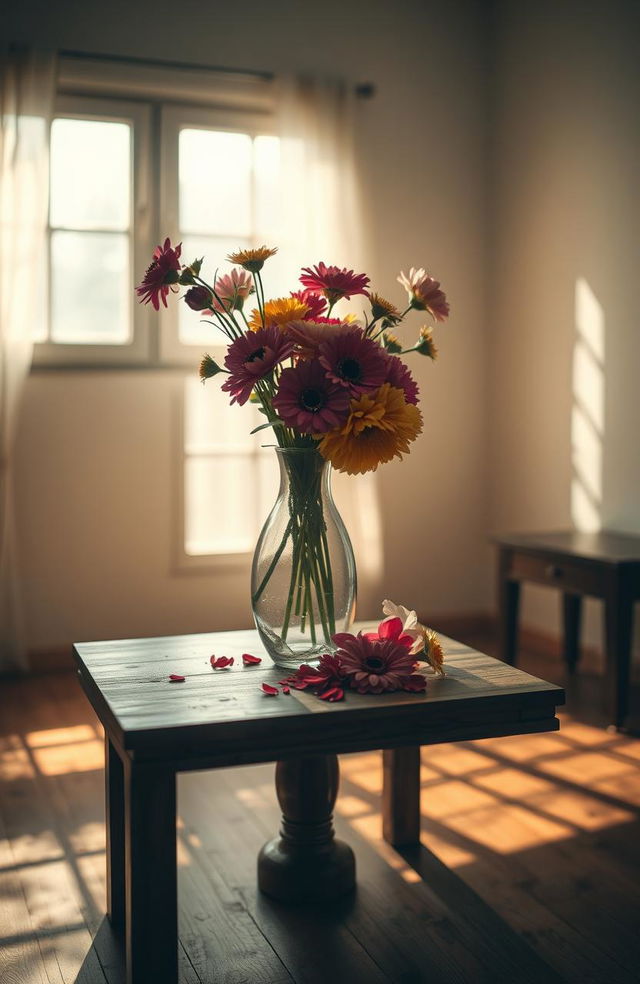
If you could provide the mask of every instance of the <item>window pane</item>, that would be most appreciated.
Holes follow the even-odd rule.
[[[121,344],[129,341],[131,334],[130,324],[132,297],[129,272],[129,244],[127,235],[116,233],[89,233],[58,231],[51,234],[52,341],[60,343],[93,344]]]
[[[229,272],[232,266],[225,258],[231,253],[250,245],[250,239],[240,237],[228,238],[220,236],[184,236],[181,256],[186,264],[194,259],[204,257],[204,263],[201,271],[203,278],[212,285],[216,274],[220,276]],[[226,338],[221,330],[209,324],[203,323],[200,314],[192,310],[182,301],[179,306],[179,341],[184,344],[195,344],[207,347],[226,344]],[[247,310],[252,311],[251,300],[247,305]],[[181,291],[182,295],[187,291]]]
[[[229,395],[220,389],[221,375],[208,381],[203,385],[195,376],[185,381],[185,429],[184,436],[186,454],[201,454],[216,451],[242,451],[250,454],[258,446],[257,435],[251,435],[250,431],[260,423],[264,418],[253,405],[247,404],[242,407],[230,404]]]
[[[190,458],[185,463],[185,548],[188,555],[246,552],[251,551],[255,543],[257,532],[255,495],[255,460],[250,457],[239,455],[210,458]]]
[[[74,119],[54,119],[51,131],[51,181],[50,222],[53,227],[123,230],[128,229],[130,220],[130,149],[131,127],[124,123]]]
[[[255,211],[254,232],[256,240],[273,240],[279,238],[280,214],[278,195],[278,181],[280,166],[280,139],[272,136],[257,136],[254,141],[255,201]]]
[[[209,234],[215,232],[226,235],[249,236],[251,231],[251,182],[252,142],[249,135],[202,129],[181,129],[179,139],[179,226],[183,232],[195,234]]]

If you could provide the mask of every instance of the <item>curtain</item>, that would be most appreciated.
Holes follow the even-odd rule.
[[[32,320],[38,307],[37,295],[44,287],[42,274],[48,201],[48,160],[49,128],[55,88],[55,55],[5,46],[0,48],[0,672],[26,669],[26,647],[24,619],[21,604],[14,502],[14,449],[17,417],[20,400],[32,355]]]
[[[363,102],[356,97],[351,87],[342,81],[310,79],[284,79],[279,82],[277,103],[278,133],[280,140],[280,169],[283,193],[279,209],[279,256],[284,282],[294,284],[302,267],[321,262],[365,273],[371,260],[365,245],[370,241],[368,216],[358,170],[357,137],[359,114],[363,112]],[[374,618],[380,614],[383,566],[382,529],[376,473],[354,476],[334,473],[333,486],[336,501],[353,543],[358,575],[358,618]],[[355,296],[349,304],[342,302],[335,309],[336,315],[347,310],[359,316],[364,307]]]

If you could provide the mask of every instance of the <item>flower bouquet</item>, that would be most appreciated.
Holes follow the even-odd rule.
[[[201,277],[202,259],[183,265],[180,245],[172,246],[168,238],[156,251],[137,293],[157,310],[171,292],[185,286],[184,302],[193,310],[201,313],[227,337],[224,364],[205,354],[199,369],[202,381],[225,374],[222,388],[234,404],[255,403],[266,419],[255,430],[272,429],[281,472],[280,494],[258,540],[252,567],[252,605],[255,622],[265,647],[276,663],[292,670],[338,648],[332,637],[349,629],[355,610],[356,573],[351,543],[330,495],[330,467],[349,474],[364,473],[406,453],[422,429],[418,387],[401,356],[413,351],[435,360],[436,350],[429,325],[421,327],[416,343],[404,349],[393,331],[411,311],[427,312],[435,321],[445,321],[450,309],[439,283],[418,268],[397,277],[409,296],[404,311],[370,289],[368,276],[322,263],[302,269],[299,288],[286,297],[266,299],[262,278],[263,265],[277,250],[264,247],[240,250],[227,258],[235,267],[209,283]],[[362,318],[334,311],[338,302],[361,296],[365,307]],[[255,298],[255,308],[248,310],[248,298]]]

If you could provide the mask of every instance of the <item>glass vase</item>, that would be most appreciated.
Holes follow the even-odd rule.
[[[253,617],[260,637],[268,653],[277,665],[295,671],[302,663],[315,663],[322,654],[337,649],[331,640],[332,634],[349,630],[355,614],[356,572],[353,551],[348,534],[332,498],[330,481],[331,466],[314,447],[276,448],[280,471],[280,487],[276,501],[260,534],[253,557],[251,584]]]

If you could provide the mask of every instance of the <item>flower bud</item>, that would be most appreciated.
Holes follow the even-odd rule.
[[[213,299],[210,290],[203,286],[194,286],[189,289],[184,297],[186,303],[193,311],[202,311],[211,308]]]
[[[224,371],[212,358],[209,354],[205,354],[202,359],[199,368],[199,376],[202,382]]]

